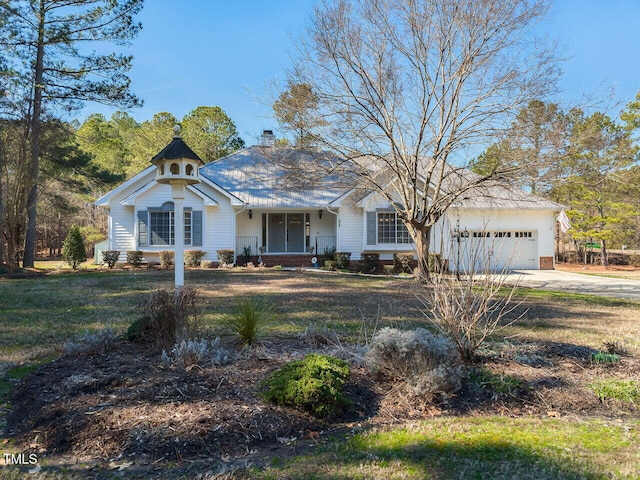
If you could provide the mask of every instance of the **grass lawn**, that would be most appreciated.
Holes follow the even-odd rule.
[[[326,436],[298,456],[294,448],[284,458],[274,455],[267,469],[239,471],[237,478],[292,478],[341,479],[347,478],[510,479],[579,479],[640,478],[640,420],[637,409],[629,408],[620,416],[613,403],[610,414],[583,415],[577,412],[554,419],[558,405],[548,404],[549,415],[506,412],[502,415],[471,410],[467,414],[435,416],[425,420],[398,418],[386,424],[349,423],[336,428],[332,437]],[[275,339],[300,335],[310,326],[335,331],[343,342],[366,342],[375,330],[385,326],[408,328],[426,325],[414,296],[415,282],[407,279],[277,271],[214,270],[186,270],[186,283],[197,289],[202,331],[213,336],[222,332],[222,322],[234,309],[239,300],[252,296],[266,297],[276,305],[281,315],[279,322],[271,327],[270,335]],[[173,286],[173,271],[113,271],[102,270],[76,273],[61,272],[38,278],[0,279],[0,395],[4,395],[18,380],[30,374],[34,368],[59,356],[64,343],[86,332],[110,327],[120,334],[141,314],[142,304],[151,291]],[[640,352],[640,303],[533,290],[521,290],[523,319],[495,334],[487,348],[491,368],[501,368],[501,361],[524,353],[535,359],[537,353],[522,348],[571,345],[600,350],[613,343],[625,349],[624,357],[636,362]],[[546,366],[531,367],[510,361],[517,374],[532,384],[535,374],[552,382],[579,382],[587,393],[590,385],[614,376],[632,384],[631,391],[640,381],[637,370],[624,370],[628,362],[619,367],[599,367],[585,376],[584,367],[567,361],[561,367],[570,370],[566,377]],[[562,402],[560,397],[550,397],[549,402]]]

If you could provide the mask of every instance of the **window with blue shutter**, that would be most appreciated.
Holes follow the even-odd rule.
[[[366,224],[367,238],[367,245],[376,245],[377,241],[377,215],[375,211],[366,212],[366,220],[367,226]]]
[[[203,246],[203,232],[202,215],[202,211],[192,211],[192,246]]]

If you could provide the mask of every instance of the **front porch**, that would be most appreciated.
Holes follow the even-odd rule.
[[[236,220],[235,253],[236,257],[251,257],[253,261],[263,262],[271,266],[278,265],[291,267],[311,265],[313,256],[332,255],[337,249],[337,216],[323,209],[316,209],[309,211],[295,210],[284,210],[246,209],[237,213]]]

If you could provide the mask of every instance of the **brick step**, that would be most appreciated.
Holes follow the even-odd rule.
[[[316,255],[308,254],[295,254],[283,255],[263,254],[262,259],[263,263],[268,267],[272,267],[276,265],[280,265],[283,267],[312,267],[311,259]]]

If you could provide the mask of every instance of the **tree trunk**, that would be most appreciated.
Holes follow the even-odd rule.
[[[418,276],[421,281],[429,282],[430,276],[429,267],[428,263],[429,259],[429,251],[431,227],[425,225],[422,230],[418,230],[416,237],[416,251],[418,263]]]
[[[608,260],[608,256],[606,248],[606,241],[603,239],[601,243],[601,265],[605,267],[607,267],[609,264]]]
[[[36,225],[38,190],[38,182],[40,147],[41,119],[42,106],[44,51],[45,7],[45,0],[39,0],[39,18],[37,48],[34,75],[33,108],[30,124],[30,162],[28,180],[31,184],[29,191],[27,207],[27,226],[25,238],[25,249],[23,261],[23,267],[34,267],[35,254]]]

